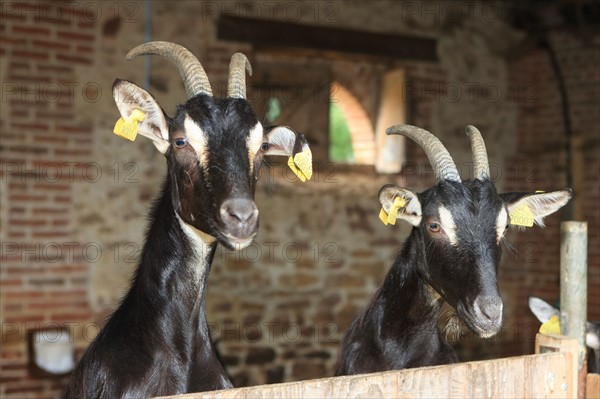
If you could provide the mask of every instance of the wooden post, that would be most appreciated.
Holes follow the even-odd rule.
[[[583,398],[585,394],[585,377],[584,362],[586,353],[585,340],[587,316],[587,222],[566,221],[561,223],[560,280],[560,299],[561,315],[560,319],[561,333],[577,339],[579,347],[577,359],[578,374],[580,375],[580,387],[577,392],[579,398]]]
[[[573,338],[560,335],[546,335],[538,333],[536,336],[535,347],[535,353],[540,354],[556,352],[561,352],[570,353],[572,361],[568,368],[568,395],[565,397],[575,397],[578,393],[578,388],[581,384],[579,382],[578,360],[579,346],[579,342]]]

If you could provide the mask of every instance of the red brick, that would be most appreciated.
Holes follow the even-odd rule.
[[[70,31],[58,31],[57,33],[58,39],[62,39],[71,41],[74,40],[88,42],[93,42],[95,37],[91,34],[87,34],[77,33]]]
[[[18,201],[29,202],[27,201],[36,202],[45,201],[48,199],[48,195],[19,195],[9,194],[9,201]]]
[[[34,215],[39,214],[53,214],[51,215],[58,214],[62,214],[70,212],[66,209],[62,208],[45,208],[41,207],[43,208],[33,208],[33,213]]]
[[[55,238],[68,237],[69,235],[67,232],[55,230],[51,230],[53,231],[41,232],[35,232],[32,234],[33,238]]]
[[[42,298],[46,295],[44,293],[36,290],[34,291],[30,291],[22,290],[24,291],[14,292],[9,292],[5,293],[6,299],[9,300],[14,299],[18,300],[31,299],[38,298]]]
[[[93,153],[91,149],[79,150],[74,150],[56,149],[54,153],[58,156],[89,156]]]
[[[14,57],[26,59],[44,60],[48,60],[50,58],[49,57],[48,53],[37,52],[24,50],[13,50],[12,53]]]
[[[12,127],[17,129],[36,130],[43,131],[47,131],[49,126],[47,124],[39,123],[12,123]]]
[[[56,56],[57,60],[69,63],[91,64],[92,64],[92,60],[90,58],[86,58],[77,56],[70,56],[62,54],[57,54]]]
[[[22,286],[23,284],[23,280],[19,278],[13,278],[9,279],[3,278],[5,279],[0,279],[0,287],[7,287]]]
[[[35,219],[37,220],[17,219],[9,219],[9,223],[10,225],[19,226],[28,226],[37,227],[42,226],[47,224],[47,222],[43,220]]]
[[[95,24],[91,22],[79,22],[78,25],[79,28],[86,29],[93,29],[95,26]]]
[[[53,72],[70,73],[74,70],[71,66],[59,65],[38,65],[37,67],[40,72]]]
[[[25,38],[18,38],[10,37],[0,36],[0,45],[13,46],[22,46],[26,45],[27,41]]]
[[[46,36],[46,37],[50,35],[50,29],[46,28],[32,27],[23,26],[19,25],[14,25],[12,31],[15,34],[23,34],[28,36],[31,35]]]
[[[94,132],[91,126],[79,126],[65,125],[61,124],[56,126],[56,130],[59,131],[63,131],[71,133],[84,133],[86,134]]]
[[[10,13],[12,12],[5,13],[7,12],[0,12],[0,21],[8,21],[8,20],[16,22],[25,22],[25,15],[22,13],[18,12]]]
[[[52,41],[46,40],[37,39],[32,42],[34,48],[45,49],[69,50],[71,45],[67,44],[69,43],[63,42]]]

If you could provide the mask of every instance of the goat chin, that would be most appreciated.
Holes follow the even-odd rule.
[[[458,308],[456,317],[465,323],[469,329],[475,333],[481,338],[485,339],[494,337],[500,331],[502,324],[502,318],[496,323],[487,323],[483,324],[476,319],[469,311],[459,305]]]
[[[223,240],[222,244],[228,248],[228,249],[237,251],[242,250],[248,247],[252,242],[256,234],[252,234],[249,238],[241,238],[235,237],[229,234],[224,234],[225,239]]]

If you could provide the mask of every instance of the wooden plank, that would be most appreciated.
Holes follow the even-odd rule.
[[[546,335],[538,333],[536,336],[535,353],[537,354],[561,351],[559,352],[571,353],[573,358],[577,363],[579,356],[579,345],[577,339],[558,335]],[[576,364],[571,365],[570,378],[568,382],[568,387],[569,391],[573,388],[573,397],[577,397],[578,387],[578,368]]]
[[[587,374],[586,379],[586,399],[600,399],[600,374]]]
[[[358,397],[381,398],[514,398],[571,398],[575,392],[571,383],[574,361],[572,352],[550,352],[545,354],[432,367],[353,376],[348,376],[279,384],[267,385],[227,390],[199,393],[177,396],[171,398],[184,399],[233,398],[243,399],[258,398],[337,398]]]
[[[378,56],[400,59],[405,59],[425,61],[437,61],[437,41],[433,39],[407,35],[389,34],[319,26],[306,25],[284,22],[241,17],[221,14],[217,23],[217,36],[219,40],[230,40],[242,42],[248,42],[256,46],[267,47],[279,47],[312,49]]]

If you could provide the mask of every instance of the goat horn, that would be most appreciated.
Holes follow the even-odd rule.
[[[480,180],[489,179],[490,175],[488,159],[485,143],[479,130],[475,127],[469,124],[466,128],[466,133],[469,137],[471,143],[471,147],[473,155],[474,169],[474,178]]]
[[[189,50],[182,46],[174,43],[158,41],[142,44],[134,48],[126,55],[126,59],[130,60],[140,55],[159,55],[171,61],[177,68],[183,80],[188,97],[191,98],[199,94],[206,94],[212,97],[212,91],[210,83],[206,74],[201,64],[198,60]]]
[[[429,132],[416,126],[406,125],[396,125],[386,129],[386,134],[390,135],[394,134],[406,136],[416,142],[425,152],[432,166],[436,177],[436,181],[448,180],[453,181],[461,181],[457,168],[449,153],[439,139]]]
[[[234,53],[231,59],[229,69],[228,86],[227,97],[246,99],[246,83],[245,75],[246,70],[251,77],[252,73],[252,68],[246,56],[241,53]]]

